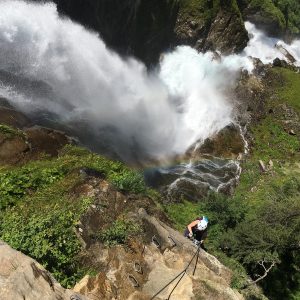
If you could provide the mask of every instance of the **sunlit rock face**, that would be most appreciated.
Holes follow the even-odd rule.
[[[50,273],[45,270],[39,263],[25,255],[13,249],[8,245],[1,241],[0,242],[0,299],[11,300],[23,299],[34,300],[41,299],[54,300],[58,299],[67,300],[73,299],[80,300],[88,300],[89,298],[69,290],[64,289],[53,277]]]

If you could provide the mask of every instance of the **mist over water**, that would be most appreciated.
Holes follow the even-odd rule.
[[[192,143],[199,139],[204,139],[231,122],[231,105],[222,94],[223,89],[230,83],[226,79],[235,71],[216,62],[212,63],[210,55],[199,55],[196,51],[186,47],[179,48],[173,53],[166,54],[156,72],[148,73],[144,65],[133,58],[123,59],[107,48],[99,36],[68,20],[59,17],[54,4],[36,4],[19,1],[1,1],[0,6],[0,95],[7,98],[20,109],[34,116],[52,118],[74,130],[78,135],[81,127],[94,141],[101,140],[99,147],[106,145],[124,160],[129,160],[136,155],[158,159],[185,151]]]
[[[261,31],[257,29],[255,25],[249,22],[245,22],[245,26],[247,30],[250,34],[250,40],[247,46],[244,50],[243,54],[247,56],[258,57],[264,64],[270,63],[277,57],[286,60],[286,56],[275,46],[281,46],[289,52],[296,60],[295,65],[300,67],[300,40],[294,40],[290,45],[284,42],[277,38],[272,38],[267,36]]]
[[[81,141],[96,151],[111,153],[128,162],[152,159],[159,160],[185,152],[194,142],[203,140],[233,121],[233,103],[225,95],[225,91],[234,84],[238,72],[242,67],[252,71],[253,65],[246,55],[254,55],[256,42],[262,39],[251,40],[249,46],[243,54],[213,59],[213,53],[202,54],[189,47],[178,47],[172,52],[164,54],[156,71],[148,72],[143,64],[133,58],[123,58],[106,47],[104,43],[98,35],[67,19],[59,16],[55,5],[50,3],[40,4],[21,1],[4,1],[0,2],[0,96],[7,98],[15,106],[42,123],[49,122],[63,126],[67,132],[79,137]]]

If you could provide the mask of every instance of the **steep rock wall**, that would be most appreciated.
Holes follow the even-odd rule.
[[[64,300],[87,300],[89,299],[72,291],[62,288],[59,283],[57,283],[50,273],[47,272],[42,266],[32,259],[13,249],[8,245],[1,241],[0,242],[0,299],[11,300],[35,300],[39,299],[50,300],[55,300],[59,299]]]
[[[61,13],[82,24],[100,33],[107,45],[122,54],[133,55],[150,65],[157,62],[161,53],[179,44],[185,44],[196,48],[201,51],[212,50],[218,50],[226,54],[241,51],[247,44],[248,36],[240,13],[235,0],[212,1],[194,0],[126,0],[122,1],[112,0],[53,0]]]

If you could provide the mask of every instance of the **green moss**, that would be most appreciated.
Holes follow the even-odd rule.
[[[100,241],[104,243],[107,246],[113,246],[119,244],[126,244],[129,238],[141,232],[141,229],[138,224],[135,223],[129,220],[123,219],[118,219],[106,229],[102,230],[95,238]]]
[[[190,19],[196,21],[202,21],[205,23],[210,22],[216,15],[219,10],[220,6],[220,2],[217,0],[205,1],[207,0],[180,0],[179,4],[180,4],[179,14],[185,19]]]
[[[16,206],[0,211],[0,238],[16,249],[34,258],[52,273],[57,280],[65,287],[71,287],[84,275],[85,269],[78,263],[77,256],[82,248],[74,232],[74,226],[78,221],[81,215],[91,201],[89,198],[79,198],[73,197],[68,193],[80,180],[79,176],[67,175],[63,181],[57,181],[32,195],[24,197]]]
[[[285,18],[285,21],[287,25],[289,31],[294,34],[299,34],[300,32],[300,2],[297,0],[273,0],[274,4],[280,9],[283,14]]]
[[[296,111],[300,111],[300,99],[298,95],[300,95],[300,75],[291,70],[282,68],[274,68],[268,77],[272,79],[269,87],[271,92],[265,103],[265,110],[268,111],[271,107],[274,112],[273,114],[268,114],[256,124],[251,125],[250,130],[253,136],[253,142],[251,148],[251,153],[246,162],[242,164],[243,172],[240,178],[240,182],[234,194],[249,200],[254,205],[264,199],[273,184],[282,184],[294,176],[296,176],[297,170],[297,163],[300,158],[300,141],[298,137],[290,134],[285,130],[283,121],[284,115],[281,105],[288,107],[293,107]],[[258,165],[258,160],[262,160],[266,165],[271,159],[274,165],[272,171],[273,172],[263,173],[262,174]]]
[[[277,91],[280,97],[280,101],[284,103],[287,103],[292,106],[300,112],[300,74],[288,69],[282,68],[275,68],[274,72],[282,76],[283,81],[284,81],[282,85],[278,87],[277,86]]]
[[[262,15],[264,17],[272,20],[276,22],[280,27],[282,30],[285,26],[285,19],[283,14],[274,4],[272,0],[251,0],[249,4],[249,7],[254,10],[258,10]]]
[[[25,137],[25,134],[20,130],[14,128],[10,126],[2,124],[0,124],[0,133],[5,135],[6,137],[11,138],[17,136]]]
[[[67,146],[63,151],[57,162],[63,164],[69,169],[82,168],[84,167],[93,169],[101,173],[113,184],[119,189],[123,191],[137,193],[147,193],[148,191],[144,181],[142,173],[131,169],[120,162],[107,159],[101,156],[90,152],[84,149],[72,146]]]
[[[132,170],[121,163],[104,158],[85,149],[73,146],[66,146],[57,158],[46,158],[36,161],[32,161],[22,166],[8,167],[0,169],[0,238],[15,248],[34,258],[50,271],[63,286],[70,287],[88,271],[78,260],[78,256],[81,250],[81,246],[75,234],[74,229],[84,211],[89,207],[93,200],[92,198],[82,198],[72,192],[77,185],[85,180],[79,171],[81,169],[92,169],[98,172],[121,191],[153,195],[152,191],[147,189],[140,172]],[[112,243],[128,236],[129,231],[134,231],[135,227],[130,225],[117,222],[113,228],[116,231],[104,234],[106,240]]]
[[[295,156],[299,151],[300,147],[300,143],[299,139],[295,136],[290,135],[289,133],[285,131],[281,123],[277,120],[270,116],[267,116],[260,124],[256,126],[252,129],[254,138],[254,145],[252,159],[256,160],[261,159],[264,161],[269,161],[270,159],[283,160],[294,160]]]
[[[168,215],[170,218],[174,223],[175,228],[179,231],[183,231],[188,224],[193,220],[195,220],[198,216],[199,218],[200,210],[200,206],[198,203],[194,203],[189,201],[185,201],[181,203],[176,203],[170,204],[165,206],[165,210]]]
[[[300,4],[298,0],[238,0],[241,9],[248,7],[252,11],[256,11],[260,13],[265,19],[269,19],[277,23],[282,31],[285,30],[293,34],[300,34]]]

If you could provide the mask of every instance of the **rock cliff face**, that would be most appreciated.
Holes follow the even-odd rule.
[[[243,22],[240,12],[234,2],[222,4],[218,6],[211,1],[204,2],[202,1],[190,1],[194,5],[188,4],[182,5],[179,12],[175,28],[175,39],[178,44],[187,44],[201,51],[205,51],[210,50],[215,51],[219,51],[224,54],[236,53],[242,50],[247,45],[248,39],[248,35]]]
[[[98,32],[108,45],[123,54],[128,54],[133,55],[149,64],[157,60],[161,51],[169,47],[172,38],[172,34],[176,19],[178,10],[177,1],[159,0],[147,1],[149,0],[125,0],[121,1],[115,0],[75,0],[53,0],[57,3],[59,11],[69,16],[74,20]]]
[[[168,221],[165,216],[157,211],[151,199],[138,197],[133,195],[127,195],[118,191],[104,180],[91,174],[86,169],[86,180],[72,192],[85,196],[95,197],[95,201],[82,217],[75,230],[83,248],[81,256],[82,263],[87,267],[92,266],[97,273],[96,277],[87,275],[74,287],[74,291],[63,289],[45,269],[34,260],[12,249],[7,244],[0,242],[0,299],[13,300],[65,299],[78,300],[129,299],[134,300],[149,299],[155,294],[168,282],[185,269],[197,249],[192,242],[167,225]],[[195,299],[214,299],[243,300],[243,296],[230,287],[232,273],[214,257],[201,249],[198,261],[194,258],[183,279],[173,293],[172,299],[184,300]],[[99,231],[112,225],[113,221],[121,216],[125,216],[140,226],[141,232],[135,236],[131,236],[125,247],[121,245],[106,247],[100,242],[94,239]],[[174,287],[176,281],[161,292],[155,299],[166,299]],[[148,212],[143,208],[141,206],[147,207]]]
[[[88,176],[85,184],[78,188],[82,196],[92,196],[96,199],[93,204],[83,216],[77,227],[77,235],[85,248],[83,260],[87,266],[91,265],[100,272],[96,277],[86,276],[75,286],[74,290],[87,296],[92,300],[109,299],[149,299],[186,267],[196,251],[196,247],[180,233],[168,226],[168,220],[164,214],[156,209],[152,200],[147,197],[143,198],[132,195],[127,195],[119,192],[107,182],[102,179]],[[230,288],[232,273],[214,257],[201,249],[198,262],[194,259],[182,281],[174,292],[172,299],[179,299],[227,299],[237,300],[244,298],[237,292]],[[99,230],[110,227],[116,219],[122,216],[129,218],[142,229],[137,236],[132,236],[125,247],[119,245],[107,247],[95,239]],[[158,295],[156,299],[166,299],[175,284],[171,284],[162,293]],[[196,265],[196,271],[193,276],[193,270]],[[147,207],[147,211],[141,207]]]
[[[32,259],[13,249],[8,245],[1,241],[0,242],[0,299],[11,300],[36,300],[40,299],[49,300],[55,300],[59,299],[64,300],[87,300],[87,298],[72,291],[62,288],[59,283],[57,283],[50,273],[47,272],[42,266]]]
[[[123,54],[133,55],[150,65],[157,62],[160,54],[164,51],[179,44],[186,44],[195,47],[199,50],[218,50],[226,54],[240,51],[247,45],[248,37],[241,16],[234,0],[229,3],[219,4],[209,1],[195,0],[191,1],[183,0],[178,1],[172,0],[127,0],[121,1],[113,0],[109,1],[103,0],[53,0],[57,5],[59,11],[74,20],[98,32],[108,45]]]
[[[280,9],[275,6],[272,1],[254,1],[244,0],[239,2],[240,6],[242,14],[243,14],[244,18],[256,24],[260,28],[262,29],[270,35],[277,36],[281,36],[284,34],[286,25],[285,22],[285,18],[283,14]]]
[[[2,98],[0,101],[0,164],[14,164],[25,160],[26,161],[36,158],[43,153],[51,156],[55,156],[58,154],[58,150],[68,143],[72,143],[72,140],[67,135],[62,132],[55,130],[38,126],[33,126],[32,121],[28,119],[25,115],[8,105],[6,100]],[[18,129],[25,129],[22,131]],[[6,127],[11,126],[13,127]]]

